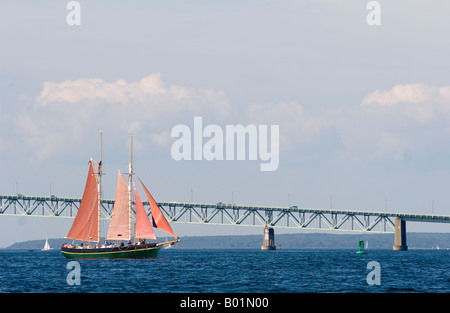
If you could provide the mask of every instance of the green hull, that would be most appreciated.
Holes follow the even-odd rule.
[[[61,248],[61,252],[66,258],[77,259],[137,259],[152,258],[156,258],[160,249],[161,249],[162,245],[160,245],[153,247],[148,247],[140,249],[139,248],[127,250],[121,250],[117,248],[110,249],[106,248],[102,249],[83,249],[65,248]]]

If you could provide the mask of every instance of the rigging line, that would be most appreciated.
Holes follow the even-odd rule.
[[[126,156],[128,153],[130,144],[130,140],[129,136],[125,137],[119,136],[121,137],[114,137],[114,145],[109,149],[103,149],[107,151],[103,153],[106,157],[105,159],[109,167],[120,168],[128,168],[129,162],[125,162],[122,160],[128,160]],[[128,147],[125,150],[124,147]],[[123,152],[127,150],[127,153]],[[113,157],[117,155],[117,158]],[[119,159],[121,161],[115,161]]]

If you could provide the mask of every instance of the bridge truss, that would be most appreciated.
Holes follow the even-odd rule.
[[[405,221],[450,223],[450,216],[368,211],[358,210],[338,210],[290,207],[272,207],[241,205],[218,203],[214,204],[179,202],[159,202],[158,204],[168,221],[175,223],[183,223],[221,225],[250,226],[261,227],[330,230],[384,232],[393,233],[395,229],[395,218]],[[0,215],[53,217],[58,218],[74,218],[80,205],[81,199],[75,198],[28,196],[20,195],[0,195]],[[101,219],[110,219],[112,215],[114,200],[101,200]],[[150,216],[149,202],[143,202],[144,206]]]

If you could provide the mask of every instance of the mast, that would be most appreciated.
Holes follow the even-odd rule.
[[[100,226],[101,206],[101,186],[102,166],[102,131],[100,131],[100,160],[98,164],[98,243],[99,245],[101,240],[100,237]]]
[[[129,201],[128,208],[129,212],[128,213],[129,221],[128,225],[129,227],[130,241],[132,236],[131,229],[131,215],[132,195],[131,188],[132,184],[133,166],[132,168],[133,154],[133,133],[131,133],[131,148],[129,170],[129,177],[128,185]]]
[[[113,211],[107,236],[107,240],[131,240],[133,236],[131,232],[131,219],[133,198],[133,194],[131,193],[132,185],[133,166],[132,165],[132,156],[129,164],[128,177],[128,181],[119,170],[118,175],[117,187]],[[132,145],[132,136],[131,138],[131,147]]]

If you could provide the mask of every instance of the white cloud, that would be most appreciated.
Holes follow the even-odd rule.
[[[400,102],[406,102],[413,103],[422,102],[428,100],[433,92],[436,88],[429,87],[423,84],[410,84],[408,85],[398,85],[394,86],[391,90],[383,92],[377,90],[365,97],[362,103],[364,105],[373,103],[377,103],[382,106],[391,106],[396,104]]]
[[[227,115],[229,112],[229,104],[223,92],[199,88],[191,88],[175,85],[166,87],[160,73],[155,73],[143,78],[137,82],[130,82],[120,79],[115,82],[106,82],[102,79],[96,78],[83,78],[78,80],[59,82],[44,82],[43,89],[37,99],[38,104],[45,107],[52,103],[59,103],[62,105],[69,103],[89,102],[89,105],[115,104],[107,108],[113,108],[125,111],[130,111],[130,109],[139,109],[139,111],[134,111],[133,114],[144,114],[148,117],[155,118],[161,113],[168,114],[174,114],[184,110],[189,110],[195,112],[216,112],[222,115]]]
[[[432,123],[438,116],[442,117],[449,118],[450,108],[450,86],[441,88],[430,86],[423,84],[409,84],[407,85],[396,85],[391,90],[382,92],[378,90],[366,96],[362,102],[362,106],[368,109],[372,108],[374,114],[378,114],[382,115],[387,113],[405,119],[409,122],[417,122],[421,124]]]
[[[230,109],[229,103],[223,92],[204,88],[191,88],[183,86],[166,86],[160,74],[156,73],[143,78],[135,82],[128,82],[122,79],[112,82],[107,82],[99,78],[83,78],[76,80],[68,80],[61,82],[43,82],[43,88],[33,104],[27,103],[22,103],[22,113],[15,123],[19,131],[24,135],[25,141],[35,152],[33,156],[37,161],[50,157],[63,147],[70,146],[70,143],[79,142],[90,134],[95,134],[101,129],[106,132],[115,133],[119,130],[128,131],[144,131],[157,133],[169,128],[173,120],[196,114],[208,115],[220,118],[229,115]],[[161,141],[163,139],[152,136],[153,139]]]
[[[53,102],[63,102],[74,103],[86,100],[102,100],[111,103],[120,103],[124,104],[133,101],[144,101],[149,99],[147,97],[162,94],[167,94],[168,90],[166,89],[159,73],[155,73],[143,78],[138,82],[127,83],[125,80],[121,79],[111,83],[99,78],[84,78],[77,80],[67,80],[63,82],[43,82],[43,89],[37,99],[37,102],[44,106]]]
[[[332,124],[332,121],[325,115],[314,116],[307,112],[302,105],[294,101],[284,102],[274,104],[259,104],[251,105],[247,110],[247,118],[249,123],[262,124],[267,124],[271,125],[275,124],[280,125],[280,147],[286,148],[290,145],[307,142],[313,139],[317,135],[329,128]]]
[[[450,86],[441,88],[420,84],[409,84],[405,85],[397,85],[386,91],[376,90],[365,97],[360,105],[344,111],[343,115],[336,116],[335,123],[346,149],[345,154],[354,159],[359,159],[363,157],[377,158],[384,157],[391,157],[395,159],[402,159],[406,151],[420,151],[433,140],[438,145],[442,143],[447,123],[450,119]],[[432,130],[434,134],[443,133],[442,137],[424,139],[420,132]]]
[[[160,133],[152,133],[150,136],[153,142],[159,145],[160,146],[169,147],[169,144],[173,139],[170,135],[169,131],[163,131]]]
[[[301,145],[323,140],[322,133],[338,134],[325,140],[341,140],[338,144],[340,156],[352,161],[370,158],[386,158],[401,159],[428,144],[431,139],[420,135],[420,131],[432,129],[434,134],[443,134],[438,138],[433,138],[438,146],[448,132],[450,116],[450,86],[436,87],[420,84],[399,84],[386,91],[375,90],[362,99],[360,104],[354,106],[317,110],[294,101],[281,102],[273,104],[263,103],[233,109],[223,92],[202,88],[193,88],[165,84],[160,74],[153,74],[131,83],[121,79],[109,83],[100,78],[85,78],[77,80],[58,82],[45,82],[39,95],[33,103],[22,102],[22,111],[15,124],[33,153],[33,157],[38,160],[49,158],[58,151],[81,141],[100,130],[111,133],[126,132],[144,132],[145,138],[165,150],[173,141],[169,130],[178,123],[190,124],[194,115],[225,121],[229,124],[255,124],[280,125],[280,148],[286,150]]]

